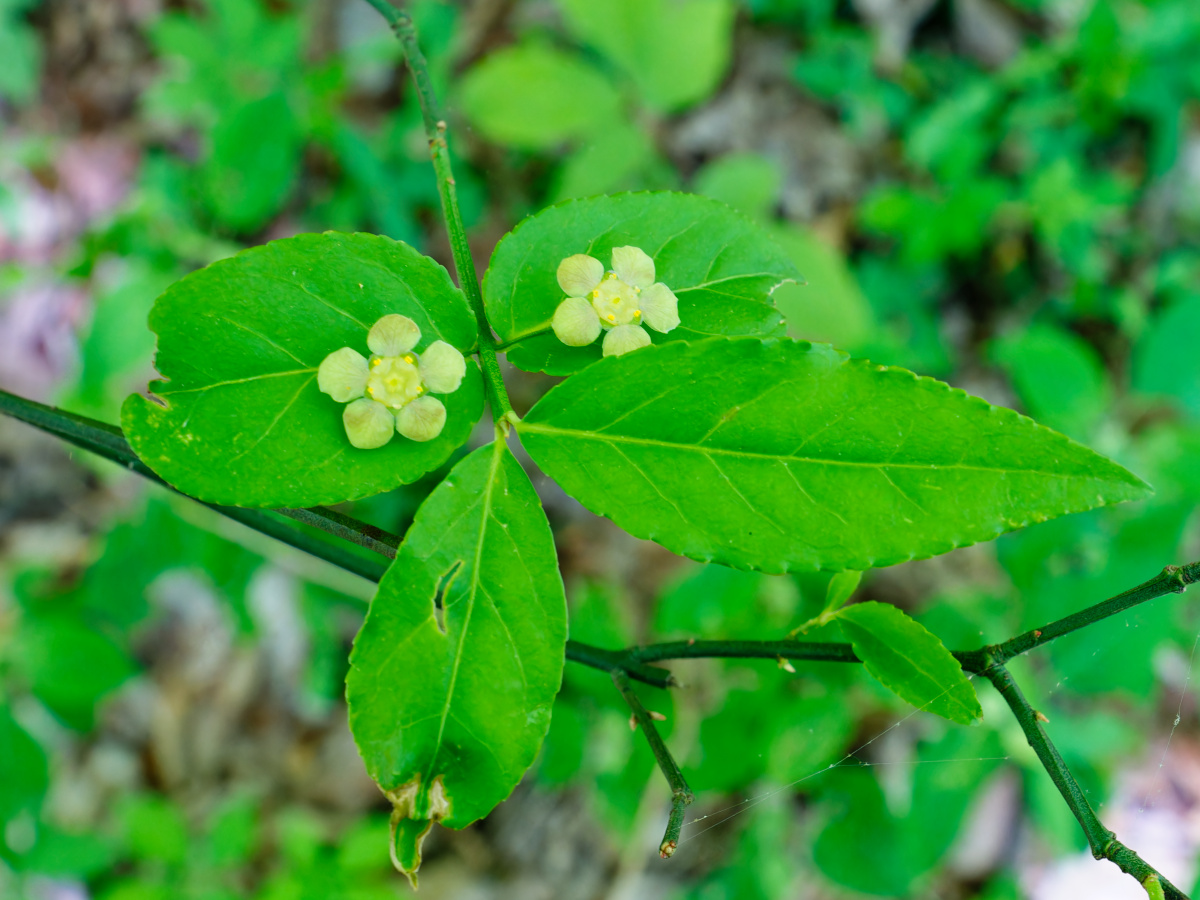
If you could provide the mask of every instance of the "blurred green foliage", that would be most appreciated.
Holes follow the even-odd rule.
[[[985,66],[955,44],[942,10],[921,25],[899,67],[878,65],[871,28],[840,0],[570,0],[523,4],[487,39],[472,36],[458,4],[423,0],[411,4],[440,92],[450,102],[460,197],[481,246],[529,212],[561,199],[619,190],[686,188],[725,201],[770,227],[809,282],[775,294],[792,334],[968,385],[1118,459],[1158,489],[1148,502],[1056,520],[999,539],[917,601],[868,572],[855,598],[897,599],[951,647],[976,647],[1080,609],[1200,552],[1200,250],[1200,193],[1185,153],[1196,154],[1200,69],[1200,6],[1192,0],[1019,0],[1013,56]],[[119,399],[147,377],[153,346],[144,318],[155,295],[180,275],[249,244],[303,230],[373,230],[438,253],[437,196],[413,95],[404,86],[396,44],[365,4],[337,4],[340,39],[331,41],[318,3],[203,0],[146,21],[142,38],[159,67],[135,114],[140,160],[131,194],[48,265],[56,279],[86,288],[92,299],[76,376],[59,390],[66,407],[114,421]],[[70,740],[86,740],[107,697],[143,676],[137,640],[164,613],[150,602],[156,580],[175,570],[205,580],[247,640],[257,629],[245,596],[262,556],[179,518],[174,504],[154,498],[100,535],[83,572],[54,572],[11,559],[0,576],[0,895],[22,897],[44,876],[82,882],[100,899],[395,897],[377,816],[333,830],[310,810],[240,794],[198,817],[177,797],[151,792],[126,797],[85,831],[54,821],[47,798]],[[687,667],[688,693],[647,696],[698,795],[696,816],[752,798],[729,823],[697,836],[729,812],[683,830],[719,853],[679,898],[780,897],[815,868],[831,889],[899,897],[929,892],[964,817],[1002,770],[1019,770],[1025,815],[1040,842],[1063,853],[1082,845],[1074,823],[1004,709],[985,704],[985,726],[968,730],[909,713],[854,666],[721,662]],[[1170,596],[1058,642],[1013,669],[1053,722],[1051,734],[1097,805],[1108,796],[1114,773],[1144,750],[1162,698],[1174,709],[1181,686],[1164,681],[1156,659],[1186,656],[1200,622]],[[686,564],[646,611],[615,576],[571,582],[571,637],[610,648],[663,638],[776,638],[822,610],[828,578],[763,576]],[[712,110],[742,59],[769,38],[788,46],[787,88],[844,139],[864,173],[851,200],[817,207],[810,222],[781,217],[793,150],[744,134],[714,156],[684,152],[668,138],[690,115]],[[547,788],[579,785],[614,844],[626,840],[644,802],[659,810],[667,799],[650,754],[604,674],[570,665],[534,780]],[[0,96],[8,109],[5,162],[51,159],[61,135],[41,134],[17,113],[37,103],[47,3],[3,0],[0,12]],[[308,585],[301,609],[311,647],[303,681],[309,705],[326,711],[339,703],[346,656],[336,623],[362,614],[358,604],[329,586]],[[430,484],[361,503],[361,514],[401,531]],[[1000,869],[975,896],[1017,897],[1014,873]],[[6,263],[2,285],[18,284],[40,264]],[[863,866],[866,846],[888,863]]]

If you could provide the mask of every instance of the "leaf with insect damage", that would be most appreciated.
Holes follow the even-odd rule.
[[[549,724],[552,704],[561,682],[566,635],[566,601],[550,529],[532,484],[501,440],[464,458],[423,503],[394,563],[382,580],[351,654],[347,686],[350,727],[369,772],[393,804],[392,851],[394,864],[415,882],[422,840],[435,821],[459,829],[482,817],[509,795],[537,754]]]

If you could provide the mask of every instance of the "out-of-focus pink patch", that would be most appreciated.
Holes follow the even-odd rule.
[[[68,142],[63,145],[54,164],[57,186],[52,189],[42,184],[23,168],[9,163],[0,173],[9,194],[9,208],[0,224],[0,261],[39,265],[52,262],[63,250],[97,219],[112,213],[129,194],[139,161],[137,147],[124,141],[106,138],[87,138]]]
[[[79,288],[43,284],[19,288],[6,301],[0,300],[0,388],[37,400],[47,400],[77,365],[78,355],[76,332],[87,303],[87,293]]]
[[[1138,768],[1121,774],[1110,802],[1096,810],[1104,825],[1116,833],[1117,838],[1184,891],[1190,890],[1197,873],[1197,854],[1200,849],[1200,746],[1177,733],[1165,754],[1161,746],[1149,753]],[[1023,880],[1030,900],[1056,900],[1075,897],[1091,900],[1145,900],[1146,892],[1134,879],[1120,872],[1111,862],[1094,860],[1087,851],[1032,870]]]
[[[86,221],[108,214],[115,210],[128,194],[139,162],[138,152],[133,145],[113,139],[82,139],[66,145],[58,156],[56,167],[62,188]]]

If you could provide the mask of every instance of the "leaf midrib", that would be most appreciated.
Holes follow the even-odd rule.
[[[519,432],[564,436],[580,440],[600,442],[614,446],[620,444],[655,447],[704,455],[763,460],[786,464],[792,462],[869,469],[908,469],[920,471],[955,469],[966,471],[1033,474],[1056,478],[1098,477],[1036,469],[999,467],[953,463],[868,462],[859,460],[829,459],[795,456],[718,448],[622,435],[602,435],[596,432],[564,428],[530,422],[526,418],[517,427]]]
[[[483,499],[478,536],[474,556],[474,563],[468,595],[466,612],[454,654],[450,679],[433,750],[429,757],[429,762],[423,775],[423,783],[428,785],[439,758],[445,725],[449,717],[454,695],[459,667],[462,659],[464,642],[469,629],[481,578],[481,563],[484,540],[488,522],[492,515],[492,499],[496,477],[504,447],[503,443],[496,441],[497,448],[493,455]]]

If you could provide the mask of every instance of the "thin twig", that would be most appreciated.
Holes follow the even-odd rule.
[[[1030,705],[1004,664],[994,664],[983,673],[1006,701],[1022,729],[1028,741],[1083,830],[1095,859],[1107,859],[1143,884],[1150,878],[1156,878],[1166,898],[1173,900],[1187,900],[1186,894],[1177,888],[1132,850],[1121,843],[1101,822],[1044,729],[1037,711]]]
[[[345,546],[328,542],[278,520],[276,513],[345,539],[389,558],[394,558],[400,538],[325,508],[264,510],[233,507],[207,503],[188,497],[222,515],[296,548],[370,580],[379,581],[387,565],[349,551]],[[162,479],[139,459],[126,440],[120,428],[43,404],[0,390],[0,411],[130,470],[182,496],[187,496]]]
[[[620,670],[613,670],[611,678],[630,708],[636,722],[640,727],[672,792],[672,806],[663,840],[660,845],[660,856],[665,859],[673,855],[678,845],[685,809],[694,801],[694,796],[681,770],[658,731],[653,718],[633,691],[626,673]]]
[[[1076,613],[987,648],[986,652],[995,664],[1004,664],[1012,658],[1067,634],[1124,611],[1130,608],[1168,593],[1182,593],[1188,585],[1200,581],[1200,562],[1179,566],[1169,565],[1153,578],[1098,604]]]

